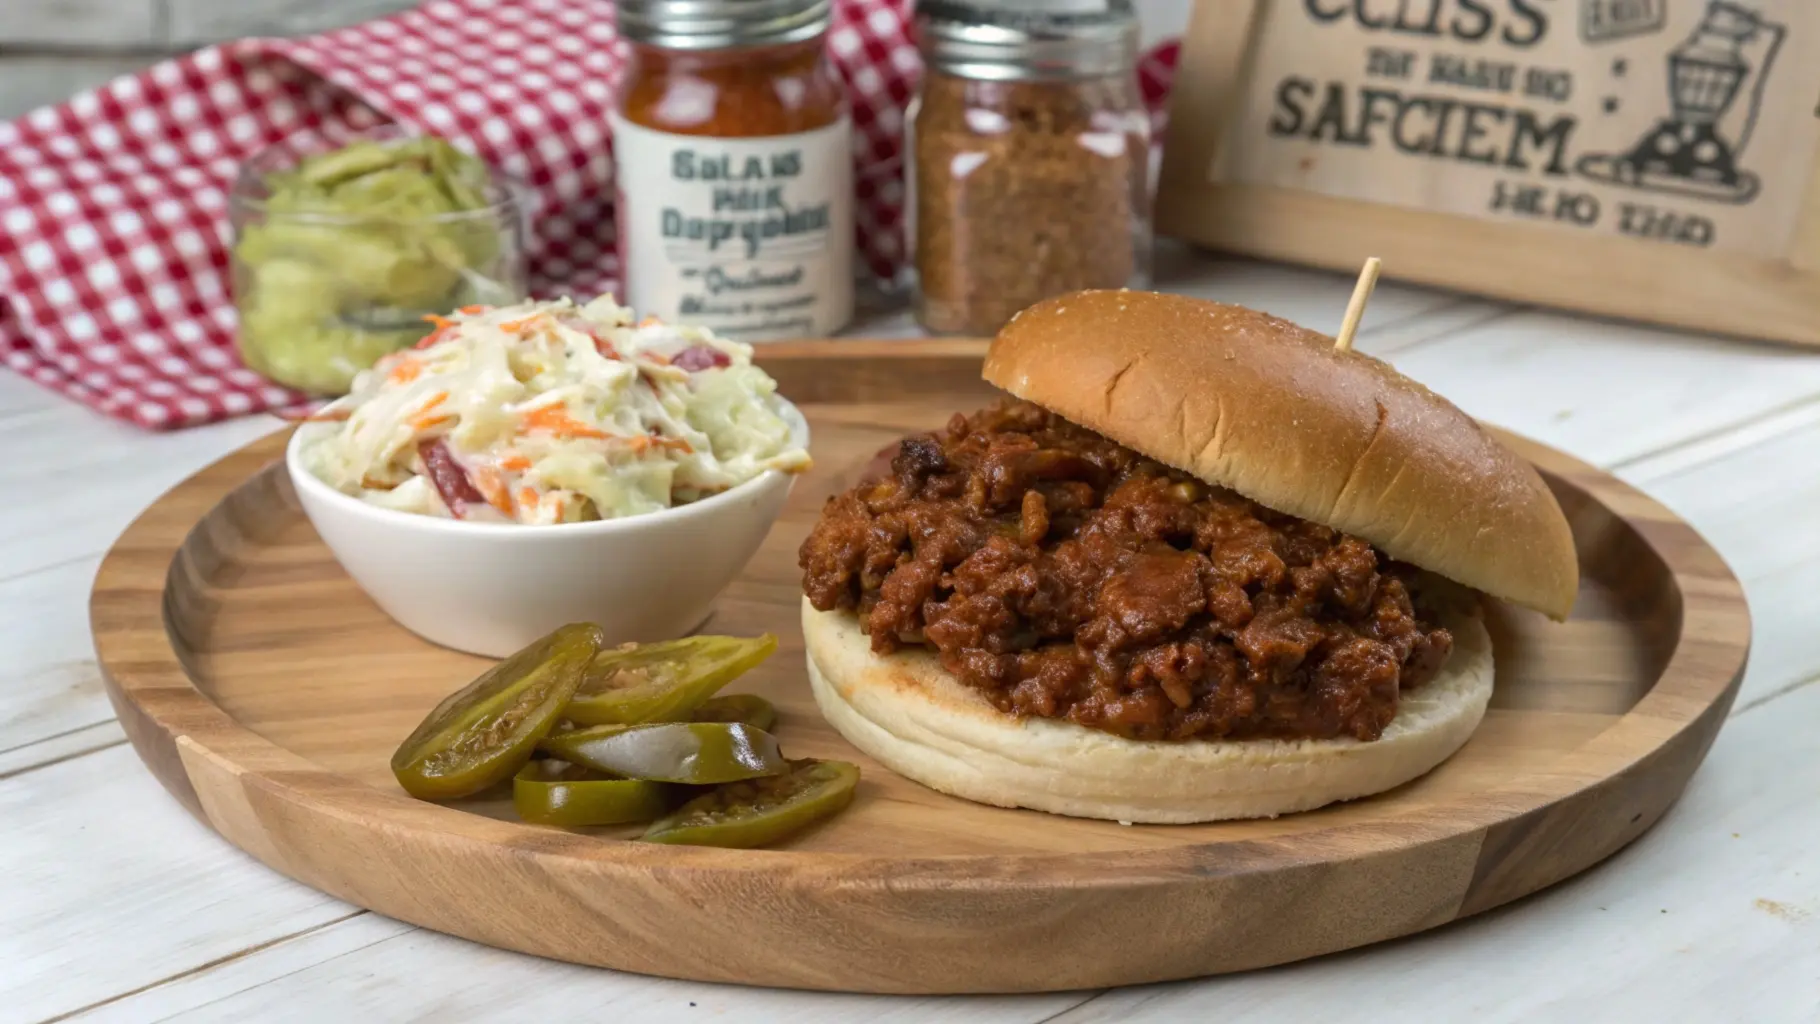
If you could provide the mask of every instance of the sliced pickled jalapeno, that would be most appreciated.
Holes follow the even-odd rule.
[[[753,848],[777,842],[844,809],[853,799],[859,776],[858,768],[850,763],[804,759],[791,762],[788,773],[724,785],[685,804],[674,813],[652,824],[642,838],[648,842],[742,848]]]
[[[776,636],[765,634],[756,638],[702,636],[605,650],[597,654],[565,716],[581,725],[635,724],[649,722],[686,720],[694,709],[735,678],[761,663],[777,648]]]
[[[400,785],[411,795],[428,800],[446,800],[472,795],[513,776],[530,758],[536,746],[554,727],[582,680],[582,674],[602,643],[602,634],[596,625],[572,624],[560,628],[495,665],[470,684],[441,702],[395,752],[390,765]]]
[[[740,693],[713,697],[696,708],[690,715],[690,720],[697,722],[713,722],[742,723],[761,730],[771,730],[778,718],[773,704],[758,695]]]
[[[513,793],[515,809],[524,821],[569,827],[592,826],[649,821],[666,813],[679,799],[679,788],[665,783],[606,777],[587,768],[552,759],[530,761],[514,776]]]
[[[685,722],[598,726],[549,735],[541,747],[560,759],[618,777],[688,784],[715,784],[781,773],[788,767],[772,734],[740,723],[702,723]]]

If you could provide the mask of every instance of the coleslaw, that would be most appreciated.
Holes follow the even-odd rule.
[[[566,299],[499,307],[469,306],[448,317],[432,317],[438,328],[415,348],[387,355],[356,377],[349,393],[308,417],[319,434],[303,439],[300,453],[308,471],[331,486],[375,505],[412,513],[489,522],[533,524],[573,523],[651,513],[718,493],[771,470],[797,474],[810,467],[809,454],[794,440],[770,376],[751,363],[751,346],[720,338],[703,328],[634,320],[632,312],[605,296],[580,305]]]

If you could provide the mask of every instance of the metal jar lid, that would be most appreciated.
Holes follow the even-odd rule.
[[[1139,23],[1129,0],[922,0],[917,5],[915,24],[919,46],[928,66],[960,77],[995,80],[1076,78],[1121,74],[1136,66]]]
[[[620,35],[633,42],[671,49],[706,50],[747,46],[784,44],[813,38],[827,31],[831,17],[831,0],[617,0],[617,27]]]

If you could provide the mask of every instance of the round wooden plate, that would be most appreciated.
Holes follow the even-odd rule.
[[[1194,826],[1133,827],[972,805],[926,790],[868,762],[819,719],[803,674],[796,549],[827,495],[850,484],[883,445],[989,401],[976,342],[841,342],[765,347],[760,358],[812,422],[817,469],[798,483],[788,510],[742,577],[725,592],[708,631],[779,634],[779,653],[732,689],[763,693],[781,708],[780,738],[790,755],[854,759],[865,771],[859,798],[845,815],[777,850],[729,851],[621,842],[629,832],[572,833],[518,823],[502,797],[445,806],[410,800],[389,776],[389,754],[435,702],[476,675],[486,662],[429,646],[390,622],[347,578],[300,513],[278,459],[284,438],[264,439],[200,472],[147,509],[105,559],[91,601],[97,648],[115,706],[142,759],[198,818],[269,866],[335,896],[409,922],[529,953],[650,974],[777,986],[911,993],[1061,990],[1110,986],[1262,967],[1405,935],[1491,908],[1559,881],[1610,855],[1649,828],[1680,793],[1722,724],[1745,664],[1750,622],[1737,580],[1695,532],[1659,505],[1602,472],[1529,442],[1510,441],[1548,474],[1574,527],[1585,573],[1577,611],[1566,625],[1494,605],[1497,684],[1490,712],[1469,745],[1430,775],[1383,796],[1278,820]]]

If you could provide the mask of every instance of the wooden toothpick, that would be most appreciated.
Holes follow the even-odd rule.
[[[1367,259],[1356,284],[1335,343],[1335,351],[1350,351],[1366,306],[1378,279],[1381,267],[1381,260],[1375,256]]]

